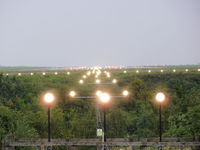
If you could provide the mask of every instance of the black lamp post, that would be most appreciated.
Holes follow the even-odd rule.
[[[106,127],[106,112],[107,104],[109,103],[110,99],[110,95],[107,93],[101,93],[99,96],[99,98],[102,104],[103,108],[103,115],[104,125],[103,123],[104,127],[104,132],[103,136],[104,134],[103,142],[106,142],[107,141],[107,137],[106,130],[107,132]],[[106,148],[104,145],[104,150],[106,150]]]
[[[51,142],[51,113],[50,115],[51,111],[51,107],[53,102],[54,102],[55,98],[53,94],[51,93],[46,93],[44,96],[44,101],[46,104],[48,108],[48,114],[47,112],[48,118],[48,142]],[[47,150],[51,150],[52,148],[53,147],[49,146],[48,145]]]
[[[159,92],[158,94],[157,92],[155,99],[156,97],[156,100],[159,104],[159,142],[162,142],[162,105],[166,98],[165,94],[161,92]],[[161,145],[159,149],[162,150],[162,146]]]

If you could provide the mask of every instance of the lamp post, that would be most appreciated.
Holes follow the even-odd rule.
[[[165,94],[161,92],[158,92],[156,95],[155,100],[156,98],[156,100],[159,104],[159,135],[160,139],[159,137],[159,142],[162,142],[162,105],[166,98]],[[159,148],[162,150],[162,147]]]
[[[55,97],[52,93],[46,93],[44,96],[44,102],[47,104],[48,108],[48,142],[51,142],[51,129],[50,114],[50,109],[52,105],[53,101],[54,103]]]
[[[98,98],[101,103],[102,103],[103,109],[103,132],[104,130],[103,138],[103,142],[106,142],[107,138],[106,133],[107,129],[106,131],[107,128],[106,127],[106,113],[107,113],[106,109],[107,105],[109,102],[111,98],[123,98],[128,96],[129,94],[130,93],[126,90],[123,90],[122,93],[122,95],[114,96],[112,96],[107,93],[103,92],[99,90],[97,90],[95,94],[95,96],[75,96],[78,94],[74,91],[70,91],[69,94],[69,95],[71,98],[90,99]],[[104,145],[104,150],[106,150],[106,148]]]
[[[103,108],[103,118],[104,122],[103,120],[104,130],[104,132],[103,136],[104,134],[103,142],[106,142],[107,138],[106,135],[107,137],[106,130],[107,132],[106,128],[107,130],[106,125],[106,114],[107,110],[106,112],[106,107],[110,100],[111,96],[107,93],[100,93],[98,96],[100,101],[101,101]],[[104,145],[104,150],[106,150],[105,146]]]

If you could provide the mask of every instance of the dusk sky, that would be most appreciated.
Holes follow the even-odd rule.
[[[72,66],[78,66],[111,65],[115,66],[160,65],[196,64],[200,63],[200,0],[0,0],[0,65],[9,66],[51,66],[55,67]]]

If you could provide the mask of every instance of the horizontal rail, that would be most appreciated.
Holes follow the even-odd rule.
[[[165,138],[164,137],[163,142],[157,142],[160,140],[157,138],[153,138],[133,139],[129,139],[123,138],[125,139],[118,138],[116,138],[111,139],[107,139],[107,142],[103,143],[100,139],[52,139],[49,143],[47,139],[21,139],[11,140],[7,140],[5,144],[8,146],[35,146],[48,145],[57,146],[61,145],[76,146],[96,146],[100,145],[113,146],[200,146],[200,142],[198,141],[193,141],[193,139],[191,138]]]

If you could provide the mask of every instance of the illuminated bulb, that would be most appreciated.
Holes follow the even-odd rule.
[[[190,70],[186,69],[184,70],[187,72]]]
[[[139,73],[139,70],[136,70],[136,73]]]
[[[80,80],[79,83],[82,84],[85,82],[82,80]]]
[[[166,99],[164,98],[166,98],[164,93],[160,92],[156,94],[156,100],[161,103],[162,102]]]
[[[70,91],[69,95],[72,97],[74,97],[76,94],[76,92],[74,91]]]
[[[18,73],[18,76],[21,76],[21,73]]]
[[[67,75],[70,75],[70,72],[67,72]]]
[[[96,90],[96,95],[99,96],[101,95],[99,94],[103,93],[99,90],[97,92]]]
[[[130,93],[126,90],[125,90],[122,92],[123,96],[128,96],[129,94]]]
[[[163,70],[160,71],[163,72]]]
[[[199,72],[200,72],[200,69],[196,70]]]
[[[30,73],[31,76],[35,74],[31,73]]]
[[[56,72],[53,74],[58,75],[58,73]]]
[[[117,81],[118,80],[114,79],[113,78],[112,83],[116,84],[114,83],[117,83]]]
[[[44,73],[43,71],[42,75],[46,75],[45,71]]]
[[[149,73],[151,73],[151,70],[148,70]]]
[[[107,93],[102,93],[99,95],[99,99],[100,99],[102,103],[108,103],[110,100],[110,95]]]
[[[91,74],[90,70],[89,72],[88,70],[87,75],[90,76]]]
[[[8,74],[7,72],[6,76],[10,75]]]
[[[125,75],[127,72],[128,71],[124,71]]]
[[[88,77],[85,75],[83,75],[84,80],[86,78]]]
[[[53,102],[55,98],[53,94],[51,93],[47,93],[44,95],[44,99],[46,103],[52,103]]]
[[[173,72],[176,72],[175,68],[174,70],[173,68]]]
[[[95,81],[98,85],[100,82],[100,80],[98,79]]]

